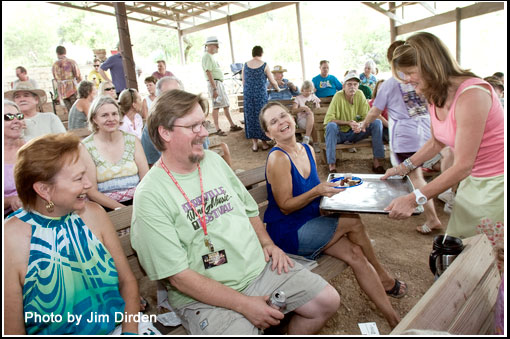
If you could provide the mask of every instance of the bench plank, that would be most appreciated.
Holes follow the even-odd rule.
[[[465,248],[450,266],[429,289],[420,300],[393,330],[389,335],[397,335],[409,329],[422,329],[442,331],[446,331],[451,334],[468,335],[479,334],[480,331],[487,331],[486,321],[495,304],[500,281],[499,273],[496,267],[496,262],[492,247],[484,233],[464,240],[463,241]]]

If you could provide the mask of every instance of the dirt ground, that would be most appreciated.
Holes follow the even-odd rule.
[[[374,247],[379,260],[394,276],[408,285],[408,292],[406,296],[400,299],[390,298],[392,305],[402,318],[407,314],[434,282],[434,278],[428,266],[428,258],[432,249],[433,237],[440,233],[434,233],[427,235],[420,234],[415,230],[416,226],[423,224],[426,218],[422,215],[413,216],[403,221],[395,221],[382,214],[362,214],[361,218],[368,230],[370,238],[375,241]],[[349,268],[329,282],[336,288],[341,297],[341,305],[337,312],[319,333],[323,335],[361,335],[358,323],[375,322],[380,334],[389,334],[391,329],[381,313],[360,288],[351,269]],[[261,144],[258,152],[251,152],[251,140],[246,140],[244,130],[237,132],[228,132],[228,136],[220,137],[221,141],[226,143],[230,150],[233,162],[232,166],[234,170],[245,170],[260,166],[265,163],[268,152],[261,150]],[[337,166],[338,172],[363,173],[371,173],[371,149],[363,148],[356,153],[343,153],[342,160]],[[435,201],[436,210],[441,221],[445,227],[450,216],[443,211],[444,204],[440,201]],[[321,180],[325,180],[327,176],[327,165],[319,163],[319,176]],[[224,131],[228,131],[229,126],[225,117],[220,114],[220,126]],[[233,119],[236,123],[244,119],[242,113],[231,112]],[[149,298],[153,306],[157,303],[146,293],[147,289],[141,286],[142,295]],[[386,166],[389,166],[389,154],[387,150],[386,155]],[[316,153],[318,161],[321,155]],[[208,119],[212,120],[210,115]]]

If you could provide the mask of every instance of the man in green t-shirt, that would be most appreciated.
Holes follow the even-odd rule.
[[[166,287],[170,304],[181,318],[184,327],[193,335],[224,334],[247,335],[259,334],[260,330],[279,323],[286,312],[296,312],[289,323],[289,334],[315,334],[338,309],[340,300],[337,291],[323,279],[292,260],[272,242],[259,216],[257,204],[235,174],[220,156],[203,148],[202,144],[208,133],[204,126],[207,101],[196,95],[179,90],[165,92],[154,102],[147,122],[149,134],[156,148],[162,152],[160,158],[139,184],[135,193],[131,237],[132,247],[136,250],[142,266],[151,280],[160,280]],[[286,297],[286,309],[276,309],[265,302],[274,291],[283,291]]]
[[[362,91],[358,89],[360,81],[355,70],[349,71],[344,80],[343,89],[335,94],[330,104],[324,120],[325,130],[326,156],[330,172],[336,172],[336,144],[350,144],[355,143],[372,135],[373,163],[373,172],[380,174],[384,174],[385,170],[382,165],[383,160],[385,156],[382,135],[383,126],[381,120],[374,120],[366,130],[360,130],[360,123],[366,116],[370,108]]]
[[[218,39],[214,36],[208,37],[205,43],[205,52],[202,58],[202,67],[205,74],[209,92],[213,105],[213,109],[212,113],[215,126],[218,135],[225,137],[226,133],[220,129],[218,114],[220,108],[223,108],[225,116],[226,116],[230,124],[230,131],[238,131],[242,130],[242,127],[236,125],[232,119],[229,112],[230,100],[228,94],[225,89],[223,83],[224,78],[223,73],[220,68],[218,62],[214,59],[213,55],[218,53],[219,45]]]

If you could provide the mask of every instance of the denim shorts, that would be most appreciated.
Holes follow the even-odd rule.
[[[306,258],[314,260],[316,259],[323,249],[331,240],[338,226],[338,217],[332,217],[320,216],[310,220],[301,227],[298,231],[298,240],[299,246],[297,254]]]

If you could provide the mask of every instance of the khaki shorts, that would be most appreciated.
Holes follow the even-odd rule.
[[[270,261],[262,272],[242,293],[249,296],[264,296],[272,294],[273,291],[280,290],[285,293],[287,305],[283,313],[286,314],[300,307],[316,297],[328,284],[321,276],[311,272],[298,263],[294,261],[294,267],[289,269],[289,272],[278,275],[277,270],[273,271],[270,268],[272,261]],[[224,308],[209,305],[199,302],[194,302],[176,310],[176,313],[180,316],[183,325],[191,335],[256,335],[261,334],[261,330],[256,327],[240,313]]]

